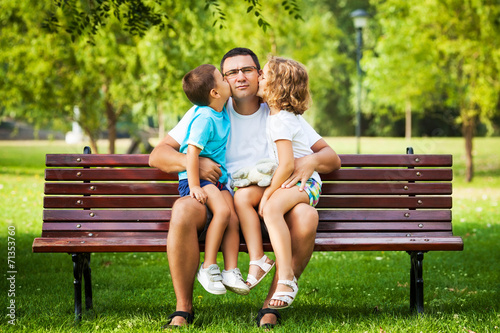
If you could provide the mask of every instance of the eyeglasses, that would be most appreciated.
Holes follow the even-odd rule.
[[[256,66],[248,66],[246,67],[242,67],[244,68],[230,70],[225,73],[224,72],[224,76],[228,78],[232,78],[236,77],[239,73],[241,71],[243,75],[247,75],[252,74],[258,70]]]

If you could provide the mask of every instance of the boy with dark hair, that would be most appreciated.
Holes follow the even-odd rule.
[[[214,216],[206,232],[205,247],[205,260],[200,266],[197,276],[198,280],[207,291],[217,295],[226,293],[226,288],[236,293],[244,295],[248,294],[249,289],[244,282],[238,269],[233,262],[234,267],[225,266],[224,279],[217,264],[217,254],[223,237],[236,237],[239,241],[239,235],[227,229],[231,216],[232,197],[226,186],[227,181],[226,160],[226,146],[230,128],[230,124],[225,107],[227,101],[231,94],[229,85],[223,78],[221,73],[213,65],[205,64],[190,71],[183,77],[183,88],[186,95],[191,102],[196,105],[193,116],[188,126],[187,132],[179,151],[186,154],[186,171],[179,172],[179,193],[181,197],[189,196],[195,199],[202,205],[207,205]],[[200,157],[207,157],[220,165],[222,175],[216,182],[200,179]]]

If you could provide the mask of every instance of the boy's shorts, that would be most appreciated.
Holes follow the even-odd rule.
[[[320,196],[321,192],[321,184],[312,178],[310,178],[306,183],[304,189],[308,195],[309,197],[309,204],[313,207],[315,207],[319,201]],[[295,185],[299,186],[302,185],[300,181]]]
[[[191,193],[190,192],[189,184],[187,179],[181,179],[183,180],[179,180],[178,190],[181,197],[187,196]],[[201,179],[200,180],[200,187],[203,187],[207,185],[214,185],[221,191],[226,190],[228,191],[227,187],[223,184],[217,181],[215,184],[207,180]]]

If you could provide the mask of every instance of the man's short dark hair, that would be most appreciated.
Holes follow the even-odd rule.
[[[259,61],[257,55],[251,50],[247,48],[243,48],[239,47],[240,48],[234,48],[227,52],[223,57],[221,61],[220,68],[222,72],[223,68],[223,65],[226,59],[229,58],[242,55],[244,56],[248,55],[251,56],[258,70],[260,70],[261,69]]]
[[[184,91],[188,99],[194,104],[200,106],[208,106],[210,103],[210,91],[216,87],[216,82],[214,74],[216,67],[210,64],[201,65],[190,71],[184,76],[182,82]]]

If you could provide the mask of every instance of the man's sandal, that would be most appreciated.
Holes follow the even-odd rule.
[[[250,274],[248,274],[246,283],[249,283],[249,287],[250,289],[254,288],[257,284],[261,282],[264,277],[269,273],[274,266],[275,262],[264,254],[262,258],[258,260],[254,261],[250,261],[249,265],[255,265],[259,267],[263,273],[260,276],[256,277]]]
[[[258,327],[260,327],[266,329],[271,329],[275,327],[279,322],[281,318],[281,317],[278,311],[274,309],[266,308],[261,308],[258,312],[256,319],[257,328]],[[277,319],[277,323],[276,324],[266,323],[261,325],[260,323],[265,314],[271,314],[275,315]]]
[[[278,284],[285,285],[291,288],[292,290],[293,291],[285,292],[280,292],[276,291],[273,295],[271,299],[271,300],[275,300],[285,302],[286,304],[282,306],[273,306],[269,305],[269,308],[274,309],[282,309],[286,308],[290,306],[294,300],[298,292],[297,279],[294,277],[292,281],[288,280],[278,280]]]
[[[163,326],[162,325],[162,329],[173,329],[183,327],[180,325],[172,325],[170,324],[172,321],[174,317],[182,317],[186,320],[187,324],[192,324],[194,320],[194,311],[191,313],[183,311],[176,311],[168,317],[169,321],[169,322]]]

